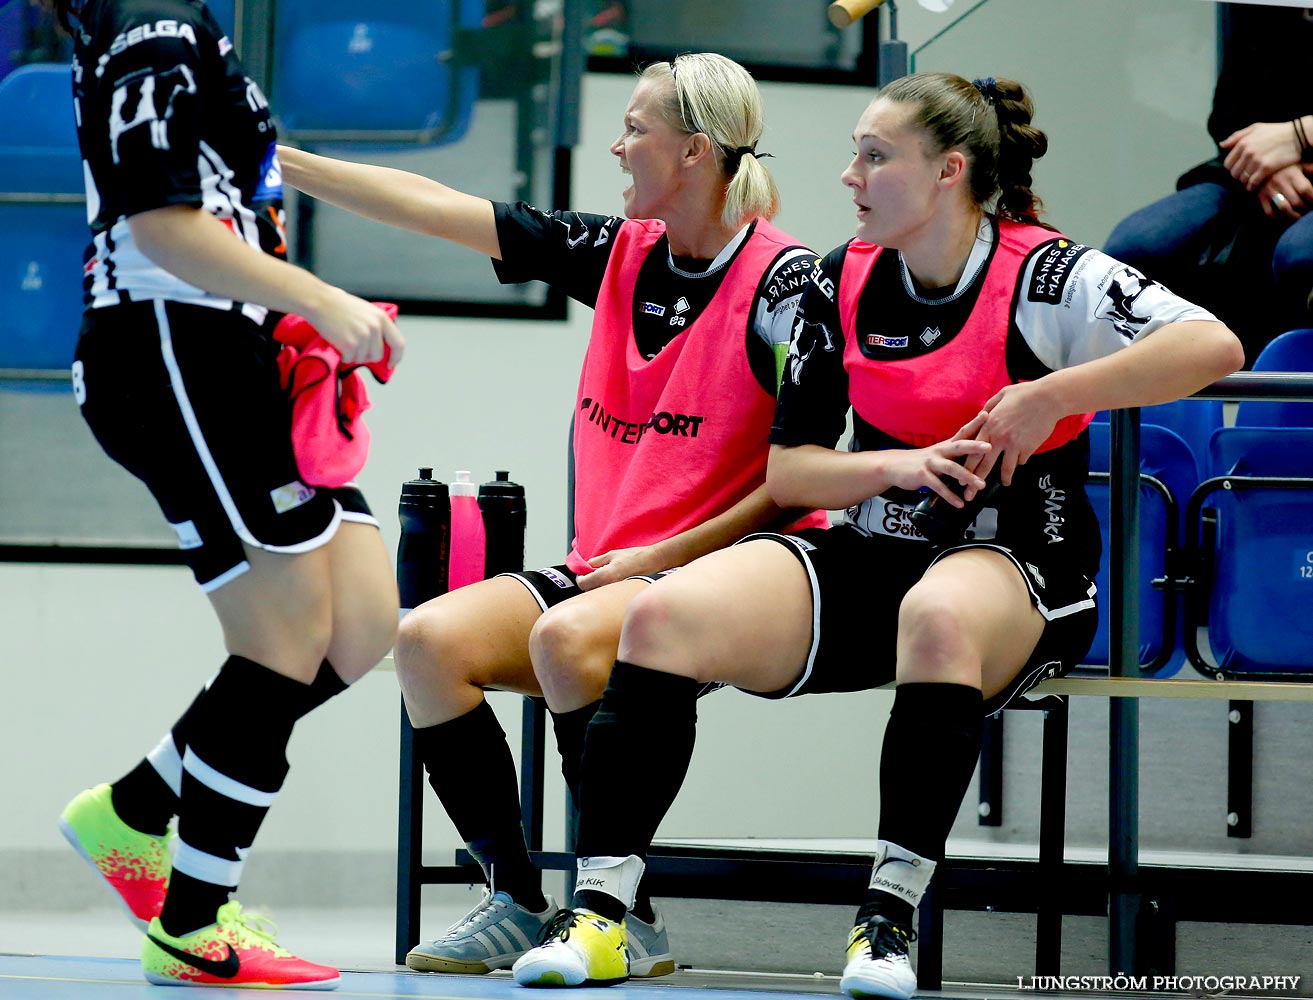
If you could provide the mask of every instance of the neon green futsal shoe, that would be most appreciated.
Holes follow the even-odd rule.
[[[94,868],[123,904],[133,922],[144,931],[151,920],[160,913],[167,890],[171,868],[168,844],[173,835],[171,831],[162,837],[142,833],[122,823],[114,809],[109,784],[100,784],[77,795],[64,810],[59,822],[61,832],[78,853]]]
[[[141,953],[143,974],[150,983],[158,985],[214,987],[283,988],[306,990],[333,990],[341,983],[337,969],[302,960],[278,945],[274,939],[274,927],[264,918],[243,913],[240,904],[234,900],[219,907],[216,924],[177,938],[167,935],[157,917],[150,923]]]
[[[590,911],[562,909],[543,932],[543,943],[518,959],[512,969],[515,980],[519,985],[544,987],[607,986],[622,983],[629,979],[630,970],[624,923],[612,921]]]

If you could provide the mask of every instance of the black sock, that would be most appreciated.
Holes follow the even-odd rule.
[[[493,711],[485,700],[467,714],[440,724],[415,730],[415,750],[429,775],[429,782],[459,833],[497,891],[506,891],[517,904],[538,913],[547,905],[541,888],[541,874],[529,859],[521,821],[518,779],[509,746]],[[479,781],[470,783],[462,766],[472,753],[477,755]]]
[[[238,884],[245,856],[288,771],[285,749],[310,687],[245,658],[231,655],[198,704],[187,735],[179,813],[179,841],[170,887],[160,918],[166,932],[178,937],[214,923],[216,911]]]
[[[573,711],[563,713],[551,712],[558,749],[561,759],[561,771],[568,789],[577,807],[579,795],[579,778],[587,728],[601,703],[600,699]]]
[[[179,794],[148,757],[142,759],[127,775],[112,784],[112,801],[115,811],[124,823],[138,831],[156,836],[163,836],[172,817],[178,812]],[[206,692],[202,690],[175,724],[166,739],[171,741],[173,748],[171,752],[163,741],[152,756],[163,750],[177,756],[168,769],[175,765],[180,775],[181,758],[187,744],[187,734]]]
[[[588,729],[580,779],[580,820],[576,853],[580,856],[647,856],[651,840],[682,785],[694,749],[699,681],[617,661],[598,709]],[[634,745],[644,746],[649,763],[642,794],[632,794],[628,748]]]
[[[637,892],[634,906],[629,912],[644,923],[651,924],[655,921],[655,913],[650,895],[642,888],[640,882],[640,887]]]
[[[164,836],[170,819],[178,812],[179,795],[148,757],[143,759],[122,778],[112,784],[112,800],[115,811],[123,822],[137,831],[157,836]],[[324,660],[313,683],[306,687],[305,697],[299,709],[299,716],[303,716],[348,688],[328,661]],[[172,728],[170,735],[179,763],[187,747],[189,727],[205,694],[204,688]]]
[[[624,920],[626,913],[623,903],[610,894],[594,890],[579,890],[574,893],[571,905],[573,909],[584,909],[589,910],[609,920],[617,922]]]
[[[299,711],[299,718],[305,716],[332,698],[346,691],[349,686],[340,677],[326,658],[321,664],[313,682],[309,685]]]
[[[983,724],[983,700],[980,690],[966,685],[942,683],[911,683],[898,685],[883,743],[879,777],[881,806],[878,837],[936,863],[943,861],[945,845],[979,757]],[[900,923],[910,924],[913,909],[911,903],[878,890],[868,890],[861,913],[878,913]]]

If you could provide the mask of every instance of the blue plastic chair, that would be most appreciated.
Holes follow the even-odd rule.
[[[1214,669],[1191,647],[1189,656],[1196,667],[1208,676],[1313,680],[1313,428],[1231,427],[1215,432],[1210,447],[1210,477],[1192,496],[1187,516],[1196,524],[1205,501],[1216,515],[1215,537],[1204,530],[1193,540],[1200,554],[1191,562],[1212,586],[1207,598],[1209,646],[1218,665]],[[1190,639],[1204,604],[1200,598],[1187,616],[1187,632]]]
[[[6,333],[0,349],[0,369],[51,371],[69,367],[82,315],[82,257],[88,238],[82,163],[73,119],[70,67],[62,64],[31,64],[14,71],[0,83],[0,230],[22,236],[0,242],[0,315],[6,316]]]
[[[1253,366],[1253,371],[1313,373],[1313,329],[1298,329],[1281,334],[1263,348]],[[1313,402],[1270,401],[1256,400],[1241,402],[1237,407],[1236,426],[1296,427],[1313,428]]]
[[[1177,673],[1186,660],[1185,649],[1180,639],[1182,603],[1179,594],[1153,586],[1153,581],[1173,575],[1180,545],[1180,511],[1199,479],[1194,455],[1184,440],[1170,429],[1142,423],[1140,477],[1139,656],[1143,676],[1166,677]],[[1105,667],[1109,662],[1107,597],[1110,592],[1109,545],[1111,518],[1110,486],[1107,477],[1110,466],[1110,426],[1106,423],[1090,424],[1091,474],[1087,491],[1099,522],[1104,544],[1096,583],[1100,597],[1098,627],[1085,663]]]
[[[235,0],[206,0],[206,5],[231,40],[235,30]]]
[[[453,51],[458,31],[480,27],[483,13],[482,0],[418,3],[403,0],[382,0],[365,6],[351,0],[284,0],[278,6],[276,29],[277,40],[272,99],[287,135],[302,142],[405,142],[444,143],[458,140],[468,130],[478,86],[477,68],[456,66]]]

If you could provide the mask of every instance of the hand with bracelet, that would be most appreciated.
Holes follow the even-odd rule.
[[[1301,162],[1309,151],[1308,132],[1312,123],[1304,118],[1296,118],[1288,122],[1256,122],[1236,131],[1218,144],[1226,153],[1223,163],[1232,176],[1250,191],[1257,191],[1281,168]]]

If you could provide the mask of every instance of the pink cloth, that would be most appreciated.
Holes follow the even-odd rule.
[[[633,331],[634,285],[641,266],[666,229],[662,221],[629,220],[620,225],[598,297],[592,333],[579,383],[573,441],[576,464],[575,538],[566,563],[579,574],[592,571],[586,560],[614,549],[653,544],[697,526],[733,507],[765,481],[769,431],[775,408],[775,395],[763,389],[750,367],[744,341],[758,281],[780,252],[798,242],[760,218],[705,310],[652,359],[644,359],[635,345]],[[814,512],[789,529],[827,525],[824,512]]]
[[[368,455],[370,435],[362,414],[371,407],[365,384],[356,369],[366,368],[380,384],[388,381],[394,369],[389,365],[390,351],[385,344],[383,360],[365,365],[343,363],[339,352],[320,335],[305,317],[289,313],[276,325],[273,335],[283,346],[277,359],[282,384],[292,403],[292,442],[300,477],[309,486],[333,488],[349,484],[363,467]],[[394,320],[398,313],[397,305],[389,303],[373,303]]]
[[[1007,340],[1012,320],[1012,306],[1020,273],[1031,249],[1060,235],[1046,228],[1000,220],[999,243],[988,266],[980,293],[962,330],[950,342],[926,354],[895,361],[871,361],[861,353],[857,314],[861,295],[882,248],[856,240],[848,246],[839,287],[839,311],[846,340],[844,362],[849,378],[849,395],[855,412],[866,422],[912,447],[923,447],[948,439],[982,410],[984,403],[1003,387],[1015,382],[1007,368]],[[1094,414],[1075,414],[1060,419],[1051,435],[1036,451],[1044,452],[1074,439],[1091,421]]]

